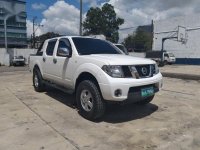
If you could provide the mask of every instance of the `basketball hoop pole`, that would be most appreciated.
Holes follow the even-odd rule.
[[[164,49],[164,42],[169,39],[177,39],[177,37],[165,37],[167,38],[162,38],[162,43],[161,56],[161,66],[164,66],[164,59],[163,55]]]

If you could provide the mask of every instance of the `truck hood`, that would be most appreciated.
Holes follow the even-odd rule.
[[[100,61],[108,65],[136,65],[151,64],[155,64],[155,62],[149,59],[136,57],[120,54],[91,54],[93,55],[89,55],[85,56],[87,55],[83,56],[86,57],[88,59],[93,59],[93,60],[95,59],[96,61]]]

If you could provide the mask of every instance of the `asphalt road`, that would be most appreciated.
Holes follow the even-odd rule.
[[[28,72],[5,72],[0,74],[0,150],[40,150],[44,149],[49,150],[71,150],[69,149],[80,150],[141,150],[145,149],[152,150],[186,150],[190,149],[194,150],[198,150],[200,146],[200,83],[197,81],[182,80],[178,79],[164,78],[164,86],[162,91],[158,93],[152,103],[145,106],[131,105],[109,105],[105,115],[102,119],[96,122],[88,121],[81,117],[71,102],[74,97],[54,89],[50,89],[46,92],[40,93],[35,92],[32,85],[32,75]]]

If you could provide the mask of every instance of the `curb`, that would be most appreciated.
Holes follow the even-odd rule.
[[[175,73],[165,72],[161,72],[161,74],[165,77],[175,78],[189,80],[200,80],[200,75],[185,74],[179,73]]]

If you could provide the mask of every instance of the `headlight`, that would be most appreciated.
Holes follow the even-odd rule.
[[[112,77],[117,78],[123,78],[124,76],[124,74],[121,66],[108,66],[106,65],[102,67],[102,70]]]

